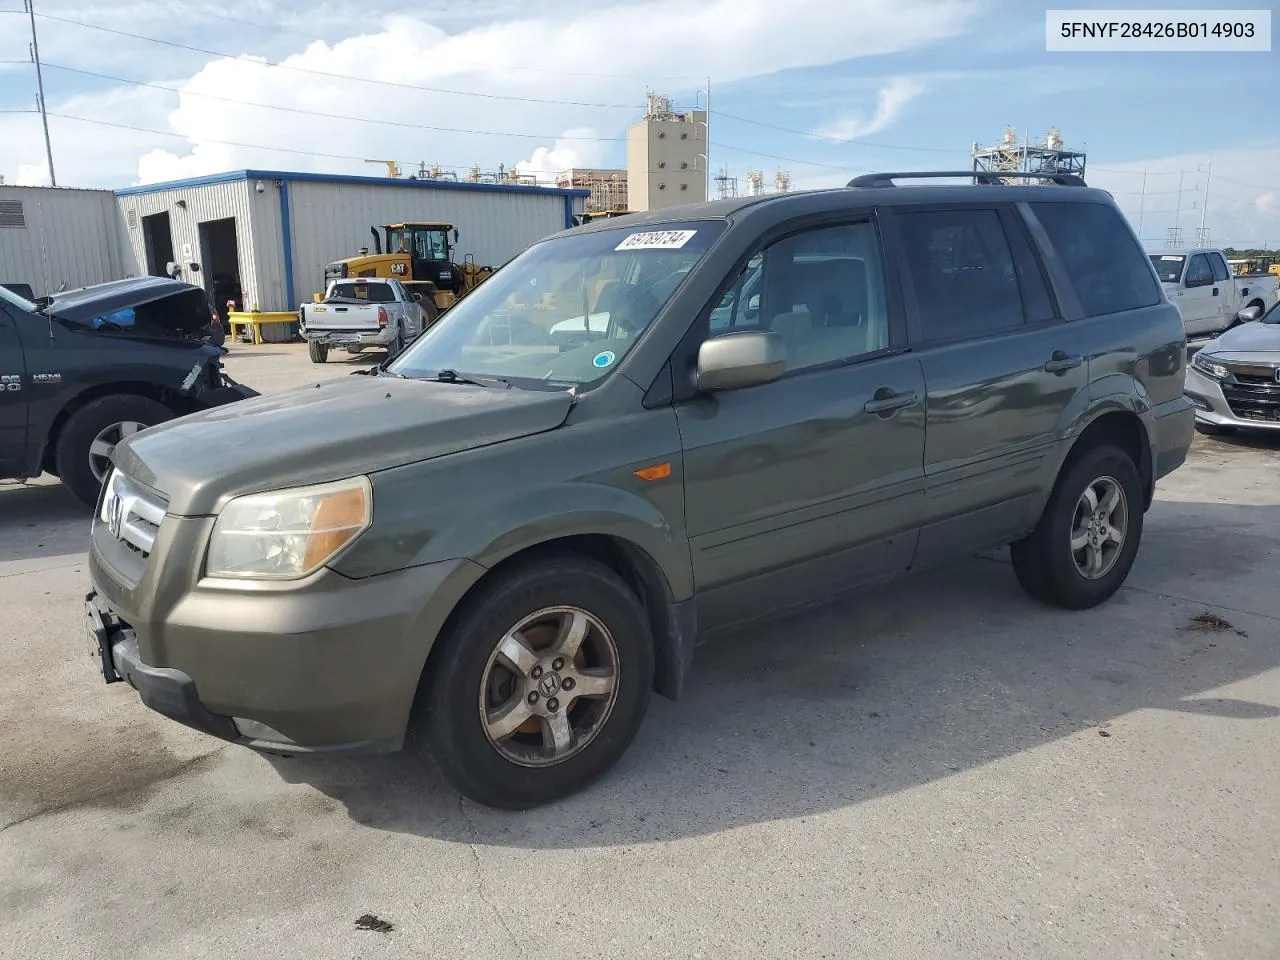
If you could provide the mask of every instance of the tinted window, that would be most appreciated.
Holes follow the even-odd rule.
[[[1220,254],[1211,252],[1208,256],[1212,270],[1215,282],[1223,282],[1228,280],[1230,276],[1230,272],[1224,259]]]
[[[936,340],[979,335],[1017,327],[1024,323],[1023,305],[1013,258],[998,212],[991,210],[969,209],[965,210],[908,213],[900,216],[904,246],[925,340]]]
[[[353,282],[335,284],[330,295],[331,299],[363,301],[382,303],[394,302],[395,296],[390,284],[373,284]]]
[[[753,258],[711,315],[712,333],[747,327],[773,330],[783,339],[788,355],[788,370],[797,370],[849,359],[887,347],[889,337],[882,263],[876,230],[867,222],[808,231],[778,241]]]
[[[1160,301],[1161,293],[1156,278],[1152,275],[1149,259],[1133,237],[1118,211],[1102,203],[1041,202],[1031,204],[1033,211],[1044,227],[1063,265],[1086,315],[1097,316],[1153,305]]]

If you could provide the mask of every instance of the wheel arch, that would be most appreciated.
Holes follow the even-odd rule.
[[[616,534],[572,533],[529,544],[512,551],[490,566],[466,590],[447,616],[438,634],[445,635],[482,590],[496,579],[523,565],[536,563],[542,558],[568,554],[594,560],[617,574],[635,594],[645,611],[653,639],[655,663],[653,690],[668,699],[679,699],[688,672],[696,631],[692,600],[677,601],[670,582],[658,561],[634,540]],[[420,690],[425,686],[440,644],[435,642],[427,656],[419,683]]]
[[[203,408],[203,404],[170,388],[159,385],[153,382],[124,380],[91,385],[71,396],[57,411],[45,431],[37,459],[44,472],[56,474],[56,465],[54,461],[58,440],[67,423],[74,414],[93,401],[112,395],[143,397],[161,403],[170,409],[176,418]]]
[[[1151,433],[1139,411],[1127,405],[1117,405],[1097,412],[1083,427],[1072,443],[1057,471],[1058,477],[1088,451],[1104,443],[1110,443],[1121,448],[1134,460],[1143,489],[1144,511],[1150,507],[1154,493],[1154,463]]]

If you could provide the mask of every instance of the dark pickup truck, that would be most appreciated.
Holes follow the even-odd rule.
[[[188,413],[256,395],[254,391],[231,380],[221,369],[223,331],[204,289],[167,278],[141,277],[95,285],[32,301],[14,292],[13,285],[0,285],[0,479],[30,479],[47,472],[56,475],[77,498],[89,505],[96,503],[116,442],[140,430]]]

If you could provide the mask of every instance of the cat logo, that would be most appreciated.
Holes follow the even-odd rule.
[[[391,271],[393,275],[405,275],[407,272],[407,265],[403,263],[393,263],[391,266]]]
[[[6,375],[0,374],[0,391],[16,392],[22,390],[21,375],[16,374]]]

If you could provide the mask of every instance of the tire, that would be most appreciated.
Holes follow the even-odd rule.
[[[1144,516],[1143,492],[1137,468],[1127,453],[1112,444],[1102,444],[1068,460],[1037,526],[1029,536],[1011,545],[1012,566],[1021,586],[1032,597],[1049,605],[1076,610],[1092,608],[1108,600],[1126,580],[1140,545]],[[1122,541],[1118,546],[1103,532],[1094,541],[1078,510],[1087,511],[1086,490],[1093,490],[1096,499],[1113,488],[1120,492],[1119,506],[1124,508]],[[1072,552],[1073,526],[1078,537],[1084,535],[1087,544],[1081,551]],[[1096,556],[1102,560],[1088,577],[1081,564]],[[1121,524],[1112,512],[1110,530]]]
[[[399,330],[394,340],[389,344],[387,349],[388,359],[391,359],[399,355],[406,348],[405,339],[403,330]]]
[[[160,402],[136,395],[118,394],[102,397],[91,401],[71,415],[62,428],[55,443],[55,456],[57,471],[63,483],[77,499],[91,507],[97,504],[110,454],[118,440],[140,429],[161,423],[174,417],[175,413]]]
[[[490,807],[519,810],[545,804],[578,792],[610,769],[631,744],[647,708],[654,670],[653,644],[646,615],[634,592],[613,571],[596,561],[570,554],[554,554],[503,573],[467,600],[434,652],[420,692],[421,713],[414,730],[448,781],[467,798]],[[519,673],[497,653],[510,633],[527,619],[553,608],[568,608],[586,616],[587,631],[576,663],[555,659],[554,638],[566,634],[549,619],[545,626],[530,624],[522,635],[529,639],[518,657],[525,665]],[[528,718],[507,735],[481,718],[487,708],[491,723],[508,704],[516,722]],[[556,759],[552,717],[568,722],[564,756]],[[601,692],[590,697],[564,693],[571,689],[585,689],[588,684]],[[604,689],[611,670],[613,682],[608,693]]]
[[[324,343],[313,340],[308,340],[308,354],[312,363],[322,363],[326,362],[328,354],[328,345]]]

